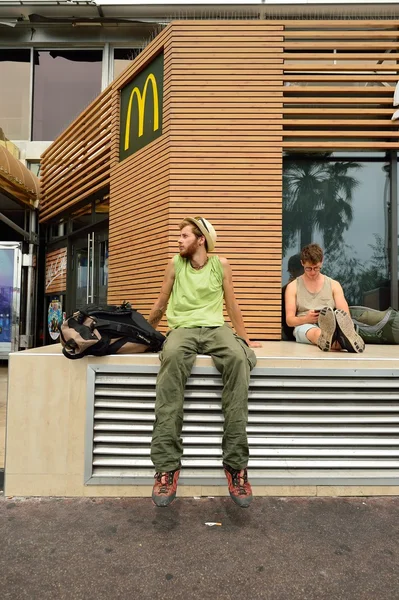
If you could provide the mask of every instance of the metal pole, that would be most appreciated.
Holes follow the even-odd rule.
[[[26,326],[25,330],[27,347],[32,347],[33,329],[32,325],[33,321],[34,301],[33,303],[34,291],[34,275],[35,273],[33,265],[34,245],[30,243],[29,246],[28,272],[27,277],[27,290],[26,313]],[[30,234],[35,233],[36,223],[36,214],[32,210],[30,215],[29,230]]]
[[[102,71],[102,75],[101,90],[103,91],[109,84],[112,80],[110,77],[111,61],[110,56],[111,58],[110,45],[107,41],[104,46],[103,50]]]
[[[391,266],[390,272],[391,286],[391,307],[398,310],[398,228],[398,197],[397,199],[398,183],[397,179],[398,173],[398,164],[396,151],[391,151],[390,156],[390,212],[391,220],[390,224],[391,236],[390,262]]]
[[[2,221],[17,232],[24,237],[25,240],[29,241],[31,238],[31,234],[20,227],[7,217],[4,214],[0,213],[0,221]]]

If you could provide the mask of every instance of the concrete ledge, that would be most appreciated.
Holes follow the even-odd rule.
[[[88,364],[115,365],[159,365],[158,356],[148,354],[101,357],[87,357],[78,361],[69,361],[62,355],[60,346],[56,345],[10,354],[5,467],[5,495],[10,496],[59,496],[146,497],[150,495],[151,486],[125,485],[84,485],[84,456],[86,409],[86,381]],[[345,353],[323,354],[318,348],[286,342],[266,342],[257,352],[260,367],[288,367],[293,370],[305,368],[325,369],[338,368],[385,369],[389,371],[399,368],[399,348],[394,346],[368,346],[364,355],[349,355]],[[258,496],[346,496],[395,495],[399,494],[399,485],[342,485],[336,486],[320,485],[313,481],[311,485],[259,485],[254,487],[254,494]],[[179,485],[179,496],[227,496],[227,486],[211,485]],[[198,356],[196,366],[212,366],[210,357]]]

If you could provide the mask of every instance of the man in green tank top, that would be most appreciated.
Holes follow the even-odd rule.
[[[222,407],[224,415],[224,423],[222,443],[223,463],[231,498],[241,507],[248,507],[252,499],[252,492],[247,473],[247,466],[249,453],[246,429],[248,414],[248,392],[250,372],[256,363],[256,357],[251,347],[261,347],[260,343],[249,340],[233,288],[231,268],[227,260],[216,255],[208,256],[208,252],[213,252],[216,240],[216,233],[210,222],[201,217],[188,217],[180,224],[179,254],[173,257],[167,266],[160,294],[154,304],[148,320],[156,328],[165,313],[170,330],[160,355],[161,365],[157,380],[154,427],[151,448],[151,458],[156,470],[152,499],[157,506],[167,506],[175,498],[183,451],[182,437],[184,389],[197,354],[210,354],[223,379]],[[223,321],[223,301],[236,333]]]
[[[305,272],[288,284],[285,293],[285,303],[286,321],[289,326],[294,327],[294,336],[297,342],[317,345],[322,351],[337,350],[346,350],[353,353],[360,353],[364,351],[365,343],[356,331],[349,312],[349,308],[341,286],[338,282],[328,277],[321,272],[323,261],[323,251],[318,244],[309,244],[301,250],[301,263]]]

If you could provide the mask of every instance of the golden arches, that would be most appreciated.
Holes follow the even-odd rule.
[[[142,137],[144,130],[144,122],[146,97],[149,84],[151,81],[153,93],[154,117],[153,131],[156,131],[159,127],[159,105],[157,81],[154,74],[150,73],[146,79],[142,94],[137,85],[131,92],[128,105],[125,132],[125,139],[124,148],[125,152],[129,148],[131,116],[133,100],[135,95],[137,96],[138,116],[138,137]]]

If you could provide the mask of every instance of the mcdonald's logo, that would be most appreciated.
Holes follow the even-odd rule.
[[[120,161],[132,154],[160,136],[162,132],[163,79],[163,53],[155,58],[134,80],[121,90],[120,147]]]
[[[130,137],[131,115],[133,101],[135,97],[137,97],[138,117],[138,137],[143,136],[144,127],[145,107],[148,85],[152,83],[153,101],[153,127],[154,133],[159,127],[159,107],[157,82],[153,73],[151,73],[147,76],[142,94],[137,86],[134,88],[130,95],[127,112],[125,131],[125,141],[124,150],[126,151],[129,146]]]

